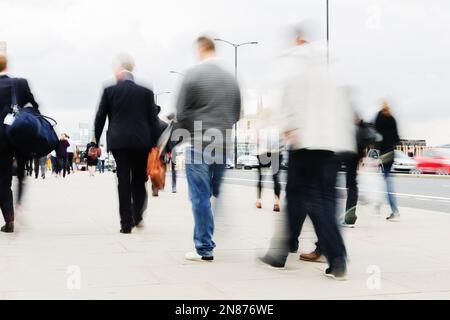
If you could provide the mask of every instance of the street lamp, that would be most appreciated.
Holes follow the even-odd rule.
[[[155,104],[157,104],[158,96],[161,95],[165,94],[169,94],[172,92],[166,91],[164,92],[156,93],[155,96]]]
[[[172,74],[177,74],[184,77],[186,75],[180,72],[171,70],[171,71],[168,72]]]
[[[216,38],[213,40],[224,42],[234,47],[235,55],[235,77],[237,81],[238,57],[238,48],[245,45],[255,45],[259,43],[255,41],[242,43],[238,44],[230,42],[226,40],[218,38]],[[234,152],[234,159],[235,169],[237,166],[237,128],[238,130],[237,123],[235,125],[235,131]]]

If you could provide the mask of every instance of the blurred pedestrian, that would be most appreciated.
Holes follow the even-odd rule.
[[[55,177],[57,177],[58,165],[57,161],[56,150],[53,150],[50,154],[51,167],[52,173]]]
[[[155,105],[156,110],[158,118],[159,127],[159,131],[158,135],[159,137],[168,126],[168,123],[167,123],[160,118],[159,115],[161,111],[161,107],[159,105]],[[165,149],[161,151],[161,157],[162,159],[165,163],[167,165],[168,160],[167,156],[170,151],[170,145],[171,144],[167,143]],[[157,197],[159,196],[159,192],[157,188],[152,184],[152,195],[153,197]]]
[[[283,131],[290,148],[289,155],[288,178],[286,189],[287,212],[286,229],[277,233],[272,241],[271,247],[265,256],[259,259],[264,263],[276,268],[284,268],[289,251],[296,252],[298,248],[298,239],[307,214],[311,218],[320,244],[329,264],[324,275],[337,279],[346,279],[346,251],[337,220],[336,193],[336,181],[339,164],[335,153],[355,149],[355,143],[353,126],[353,115],[349,104],[345,103],[330,74],[330,68],[327,64],[326,52],[321,43],[314,41],[318,34],[313,22],[304,22],[295,27],[295,38],[296,46],[282,57],[285,75],[281,85],[281,98],[280,105],[283,118]]]
[[[98,161],[99,165],[99,171],[100,173],[104,173],[105,171],[105,162],[107,157],[107,153],[106,149],[102,143],[100,146],[101,154]]]
[[[46,156],[42,156],[44,157],[34,157],[34,165],[35,179],[38,179],[39,175],[39,171],[41,174],[41,178],[44,179],[46,178],[47,162],[48,157]]]
[[[93,139],[86,146],[85,157],[86,155],[87,166],[90,178],[91,177],[95,177],[96,168],[98,163],[98,156],[95,154],[90,153],[90,150],[97,147],[96,141],[97,140]]]
[[[16,102],[19,109],[30,103],[37,110],[38,106],[33,96],[29,87],[27,80],[18,78],[10,78],[7,74],[7,60],[6,56],[0,54],[0,122],[2,126],[0,126],[0,207],[6,224],[1,229],[2,232],[14,232],[14,215],[13,194],[11,189],[13,169],[13,159],[15,151],[11,146],[6,139],[3,126],[5,118],[11,111],[11,107],[14,104],[12,92],[15,93]]]
[[[391,171],[394,160],[394,153],[395,147],[399,142],[400,140],[398,132],[397,123],[391,112],[391,107],[387,101],[383,101],[381,109],[378,113],[375,120],[375,128],[382,137],[382,141],[376,144],[376,148],[380,153],[380,157],[382,164],[382,168],[387,190],[387,195],[391,210],[391,214],[386,219],[389,221],[397,221],[400,219],[400,215],[395,196],[394,195],[393,184],[391,178]]]
[[[214,228],[214,219],[211,204],[211,196],[217,198],[219,194],[229,149],[226,145],[231,145],[231,128],[239,119],[241,107],[241,99],[239,87],[234,77],[219,66],[216,57],[214,41],[206,37],[199,37],[196,42],[200,63],[189,70],[183,79],[176,106],[178,127],[189,131],[191,138],[191,144],[186,150],[186,174],[194,218],[194,243],[196,252],[188,252],[184,257],[189,260],[200,261],[213,261],[215,244],[213,240]]]
[[[117,169],[121,233],[131,233],[133,228],[142,226],[144,213],[147,206],[147,196],[146,183],[148,179],[146,171],[148,154],[150,149],[155,146],[158,139],[159,126],[154,99],[154,93],[150,90],[135,83],[133,74],[134,66],[134,59],[127,55],[120,55],[115,71],[116,84],[104,89],[95,120],[95,133],[96,141],[100,141],[107,117],[109,125],[107,139],[108,148],[112,153],[116,162]]]
[[[66,163],[67,170],[67,174],[69,174],[70,175],[73,171],[74,155],[75,147],[73,143],[71,141],[70,136],[66,134],[66,140],[68,141],[69,145],[67,148],[67,165]]]
[[[261,199],[263,186],[263,168],[271,168],[274,187],[274,201],[273,212],[280,212],[280,205],[281,185],[279,179],[281,160],[282,162],[281,147],[279,129],[271,125],[271,111],[267,108],[258,115],[259,124],[257,131],[258,138],[257,139],[257,146],[258,172],[257,195],[256,208],[261,209],[262,207],[262,203]]]
[[[69,141],[68,143],[67,135],[63,133],[60,137],[58,150],[56,150],[57,160],[57,170],[56,174],[60,176],[62,171],[62,177],[64,178],[66,177],[67,169],[67,164],[68,154],[67,150],[70,145]]]

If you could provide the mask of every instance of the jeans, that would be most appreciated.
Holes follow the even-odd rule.
[[[391,169],[393,164],[393,160],[383,164],[383,174],[386,184],[387,191],[387,195],[390,206],[393,213],[397,213],[399,212],[396,201],[395,197],[393,194],[393,186],[391,178]]]
[[[348,156],[345,161],[346,167],[346,178],[347,198],[346,202],[344,222],[350,224],[354,224],[357,218],[356,213],[356,208],[358,200],[358,195],[357,174],[358,164],[360,160],[360,156],[356,153]]]
[[[193,148],[187,148],[186,154],[190,153],[191,161],[186,161],[186,173],[190,198],[194,217],[194,234],[193,238],[195,247],[197,252],[200,256],[207,257],[213,256],[213,251],[216,245],[213,240],[214,228],[214,219],[210,200],[211,196],[218,198],[225,168],[225,162],[223,161],[220,163],[213,162],[209,156],[202,154],[202,150],[196,150]],[[194,163],[194,159],[201,159],[201,163]]]
[[[46,171],[47,167],[47,157],[43,156],[45,157],[35,157],[34,160],[34,166],[35,178],[37,179],[39,175],[39,171],[41,171],[41,177],[44,178],[45,178]]]
[[[286,228],[281,234],[277,234],[272,241],[272,248],[268,253],[283,264],[286,260],[290,249],[294,249],[298,244],[298,239],[307,214],[310,217],[317,235],[320,246],[331,267],[341,267],[346,265],[346,251],[343,239],[341,235],[337,219],[336,192],[336,180],[339,164],[332,152],[326,151],[301,149],[290,151],[289,157],[288,180],[286,190],[287,211]]]
[[[274,192],[276,197],[280,199],[281,189],[281,185],[279,181],[280,167],[282,157],[281,153],[277,153],[271,154],[272,153],[267,153],[263,155],[266,159],[270,159],[270,162],[267,164],[262,164],[261,157],[262,159],[262,155],[257,155],[258,161],[258,172],[257,195],[257,199],[261,199],[262,191],[262,168],[267,167],[272,167],[272,174],[274,185]],[[277,158],[278,158],[278,165],[273,165],[271,160]]]
[[[175,191],[176,191],[177,176],[176,169],[176,164],[171,158],[170,164],[171,162],[171,167],[172,185],[172,190]]]
[[[119,201],[120,221],[123,229],[127,229],[131,228],[141,221],[147,206],[147,196],[146,183],[148,179],[146,171],[147,164],[148,150],[111,150],[116,161],[117,167]]]
[[[58,176],[61,172],[62,170],[63,174],[64,179],[65,178],[67,170],[67,156],[57,157],[57,168],[56,173]]]

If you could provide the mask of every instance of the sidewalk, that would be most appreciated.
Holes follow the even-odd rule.
[[[77,173],[64,180],[48,177],[45,181],[28,179],[25,208],[18,214],[17,232],[13,234],[0,234],[0,299],[450,299],[450,215],[415,209],[401,208],[402,220],[396,223],[385,222],[386,207],[380,216],[373,216],[369,206],[360,206],[357,229],[343,229],[350,259],[348,281],[340,282],[326,278],[323,274],[326,264],[299,262],[297,254],[289,257],[286,271],[271,270],[255,262],[255,257],[264,252],[280,214],[272,213],[271,190],[264,190],[263,210],[254,209],[255,188],[224,184],[223,201],[226,210],[217,220],[215,263],[196,263],[183,260],[185,252],[192,250],[192,217],[185,179],[179,179],[179,194],[170,193],[170,178],[168,189],[157,198],[150,198],[145,228],[130,235],[120,234],[115,177],[110,173],[90,179],[86,173]],[[301,251],[308,251],[314,247],[315,236],[309,221],[302,234]],[[379,270],[380,282],[376,279]]]

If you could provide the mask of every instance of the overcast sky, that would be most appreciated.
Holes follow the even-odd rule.
[[[312,17],[322,25],[325,34],[325,0],[160,0],[129,0],[125,1],[105,0],[0,0],[0,41],[7,41],[11,74],[28,78],[37,99],[45,113],[59,119],[59,130],[70,132],[77,130],[79,122],[92,123],[103,85],[112,79],[112,63],[117,53],[126,52],[134,56],[136,61],[136,75],[140,81],[152,86],[155,92],[170,91],[174,93],[158,97],[165,114],[172,109],[180,79],[178,75],[170,74],[169,69],[182,72],[196,62],[192,41],[200,34],[207,34],[234,42],[259,41],[258,45],[239,48],[239,79],[243,88],[245,107],[248,113],[255,111],[260,79],[270,77],[268,65],[281,50],[280,33],[291,23]],[[403,138],[424,138],[431,145],[450,143],[450,23],[450,3],[445,0],[330,0],[330,47],[333,62],[339,66],[342,83],[358,86],[361,90],[360,108],[368,121],[373,118],[380,98],[387,96],[392,102]],[[234,53],[232,47],[218,43],[218,53],[227,69],[233,70]]]

